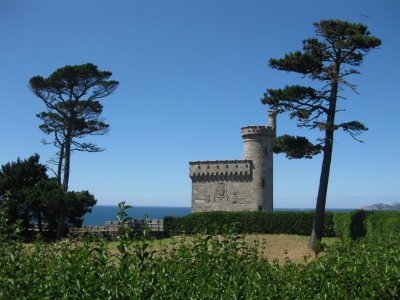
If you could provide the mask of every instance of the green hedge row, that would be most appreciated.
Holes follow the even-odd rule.
[[[333,219],[335,235],[340,237],[351,238],[358,238],[366,236],[373,237],[387,235],[400,234],[400,211],[368,211],[358,210],[350,213],[334,213]]]
[[[162,245],[153,240],[141,239],[133,241],[129,239],[132,228],[129,226],[123,203],[117,217],[123,225],[119,229],[117,242],[112,244],[103,239],[78,241],[70,238],[54,243],[44,243],[39,240],[28,246],[22,242],[19,226],[8,227],[5,217],[0,213],[0,299],[174,299],[400,299],[400,254],[399,213],[376,213],[365,215],[354,213],[354,220],[362,218],[367,230],[367,236],[376,234],[373,238],[341,239],[327,248],[324,255],[307,264],[294,264],[288,259],[270,262],[259,256],[264,249],[257,243],[246,243],[244,236],[230,235],[222,236],[201,234],[188,238],[184,236],[173,242]],[[342,222],[351,227],[351,214],[349,223],[344,216]],[[346,232],[347,225],[342,225],[342,233]]]
[[[28,248],[23,243],[2,234],[0,229],[0,299],[89,299],[158,299],[300,299],[400,299],[400,235],[354,240],[342,239],[327,248],[324,255],[307,264],[298,264],[288,261],[270,262],[259,256],[263,249],[256,243],[248,243],[240,236],[228,235],[221,238],[215,235],[198,235],[189,238],[183,237],[172,243],[161,245],[154,241],[126,241],[124,235],[119,236],[117,243],[110,244],[106,241],[83,241],[66,240],[56,243],[45,244],[39,241]]]
[[[282,234],[287,234],[310,235],[312,227],[314,212],[256,212],[243,211],[241,212],[206,212],[196,213],[183,217],[164,217],[164,232],[168,235],[205,233],[218,233],[220,234],[229,232],[238,233],[259,233]],[[335,236],[333,217],[333,213],[327,212],[325,216],[324,231],[324,236]]]
[[[366,237],[387,236],[400,235],[400,211],[379,211],[368,215],[366,222]]]
[[[166,234],[171,236],[184,233],[188,234],[205,233],[218,233],[220,234],[229,232],[238,233],[296,234],[301,235],[310,235],[313,221],[314,212],[284,212],[280,211],[274,212],[254,212],[245,211],[241,212],[208,212],[196,213],[183,217],[164,217],[164,230]],[[324,224],[324,236],[329,237],[335,236],[349,238],[360,238],[369,235],[383,234],[388,232],[397,230],[396,233],[400,233],[400,212],[390,211],[384,211],[370,212],[361,210],[357,210],[352,212],[326,212]]]
[[[366,224],[367,216],[371,214],[372,212],[361,210],[357,210],[352,212],[342,212],[334,213],[333,218],[335,236],[349,238],[358,238],[366,236]]]

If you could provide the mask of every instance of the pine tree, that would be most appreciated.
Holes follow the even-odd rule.
[[[67,192],[70,174],[70,164],[71,152],[75,150],[79,151],[96,152],[104,150],[92,143],[84,143],[79,140],[89,135],[103,135],[107,133],[109,129],[109,125],[104,122],[100,117],[103,107],[99,100],[108,96],[114,92],[118,86],[119,82],[114,80],[109,80],[113,73],[107,71],[99,71],[96,65],[88,63],[82,65],[68,66],[58,69],[47,78],[39,76],[32,77],[29,82],[30,89],[35,95],[41,99],[46,106],[47,110],[36,115],[44,122],[40,127],[43,132],[54,135],[54,139],[51,143],[58,147],[57,177],[64,191]],[[59,238],[64,231],[65,209],[60,210],[60,219],[58,233]]]
[[[286,86],[282,89],[268,89],[261,101],[280,113],[289,112],[291,118],[297,119],[297,125],[304,128],[317,129],[323,132],[323,136],[315,143],[310,142],[307,138],[285,135],[277,138],[273,149],[275,153],[285,153],[288,158],[310,158],[322,152],[323,156],[313,228],[309,243],[310,248],[323,237],[323,225],[335,131],[340,129],[349,134],[359,142],[358,135],[367,130],[366,126],[358,121],[351,121],[338,124],[334,120],[338,111],[338,100],[345,98],[339,92],[344,88],[349,88],[356,92],[356,86],[347,80],[348,76],[360,73],[357,69],[361,64],[365,55],[372,49],[379,47],[381,43],[380,39],[370,35],[366,25],[339,20],[323,20],[314,24],[316,37],[304,40],[302,51],[292,52],[279,59],[269,59],[269,66],[274,69],[289,72],[294,72],[322,84],[322,88],[296,85]]]

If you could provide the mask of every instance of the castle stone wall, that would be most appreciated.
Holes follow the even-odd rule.
[[[230,211],[253,210],[258,209],[254,205],[251,194],[252,192],[252,162],[248,160],[234,160],[232,161],[212,161],[190,162],[190,176],[192,180],[192,212],[211,211]]]
[[[253,183],[251,193],[252,199],[255,203],[257,210],[273,210],[273,158],[272,145],[274,138],[274,132],[271,127],[259,126],[249,126],[241,128],[241,132],[243,140],[243,151],[244,159],[253,161]]]
[[[193,182],[192,187],[192,212],[217,211],[233,211],[254,210],[258,209],[254,205],[253,201],[251,201],[251,181],[247,180],[242,182],[225,180],[223,181]]]
[[[189,174],[192,181],[192,212],[213,211],[240,211],[273,210],[273,158],[272,145],[276,135],[276,112],[270,110],[269,115],[269,122],[271,126],[248,126],[241,128],[241,133],[243,140],[243,160],[193,161],[189,163]]]

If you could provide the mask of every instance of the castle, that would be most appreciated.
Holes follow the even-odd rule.
[[[272,144],[276,137],[276,111],[269,111],[269,126],[248,126],[240,128],[243,141],[244,160],[238,160],[194,161],[189,161],[189,167],[190,177],[192,181],[192,212],[215,211],[256,211],[273,210],[273,159]]]

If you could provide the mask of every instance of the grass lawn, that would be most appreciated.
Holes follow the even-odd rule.
[[[313,251],[307,247],[309,236],[278,234],[250,234],[245,237],[246,242],[251,243],[257,240],[260,242],[260,255],[270,261],[277,260],[282,263],[288,257],[292,262],[301,263],[305,263],[305,257],[307,257],[307,261],[315,260],[315,255]],[[323,242],[329,245],[335,242],[338,238],[324,238]]]
[[[305,263],[305,257],[307,258],[307,262],[314,260],[315,258],[313,251],[307,248],[308,236],[277,234],[249,234],[244,236],[245,242],[250,246],[254,245],[255,241],[259,241],[259,254],[270,262],[276,260],[283,263],[287,257],[293,262],[300,263]],[[179,243],[183,237],[179,236],[173,237],[154,241],[151,247],[153,249],[157,249],[172,248],[174,244],[179,244]],[[117,242],[111,242],[109,245],[111,253],[117,253]],[[337,240],[337,238],[324,238],[323,242],[329,246]],[[191,237],[185,237],[187,242],[191,241]]]

